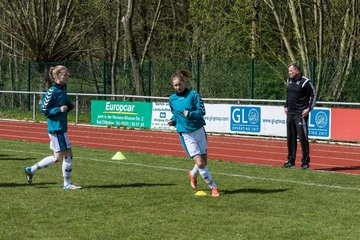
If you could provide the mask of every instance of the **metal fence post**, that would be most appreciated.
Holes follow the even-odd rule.
[[[76,107],[75,111],[76,117],[75,115],[76,120],[75,118],[75,124],[78,124],[79,108],[79,98],[78,94],[76,94],[75,101],[75,107]]]
[[[152,63],[150,59],[148,62],[148,89],[147,87],[148,94],[146,95],[151,96],[151,69],[152,71],[151,66]]]
[[[30,69],[31,64],[29,60],[27,63],[27,90],[29,93],[31,89],[30,85],[31,79],[31,67]],[[28,94],[28,101],[27,99],[28,105],[27,103],[28,107],[28,111],[30,111],[30,94]]]
[[[36,119],[36,95],[34,92],[33,97],[33,120],[35,123]],[[30,94],[28,94],[29,96],[30,98]]]
[[[200,94],[200,61],[201,60],[197,59],[196,64],[196,89],[199,94]]]
[[[311,72],[311,80],[313,81],[313,85],[316,86],[316,81],[315,83],[316,79],[316,59],[314,58],[312,59]]]
[[[103,94],[106,94],[106,61],[103,61],[102,71],[103,75],[102,73],[103,83]]]
[[[250,79],[250,99],[253,99],[254,97],[254,66],[255,62],[254,59],[252,59],[251,64]]]

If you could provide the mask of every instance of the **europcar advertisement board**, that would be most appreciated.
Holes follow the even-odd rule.
[[[92,100],[91,103],[91,124],[95,125],[110,126],[121,126],[135,128],[150,128],[151,126],[152,107],[152,103],[142,102],[126,102],[110,101]]]

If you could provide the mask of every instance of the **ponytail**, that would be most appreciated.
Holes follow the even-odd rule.
[[[54,67],[50,67],[49,72],[49,77],[51,82],[53,83],[54,82],[53,71]]]
[[[190,81],[192,77],[192,76],[190,72],[186,70],[181,70],[179,71],[178,71],[172,75],[172,82],[176,77],[178,78],[183,82],[185,82],[185,78],[189,79]]]
[[[49,76],[52,83],[56,82],[55,81],[55,78],[57,78],[61,71],[68,69],[64,66],[62,65],[58,65],[54,67],[50,67],[49,70]]]

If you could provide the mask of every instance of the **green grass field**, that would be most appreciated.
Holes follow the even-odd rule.
[[[34,177],[32,186],[27,185],[23,171],[23,167],[32,165],[44,157],[52,154],[47,144],[42,144],[20,141],[0,140],[0,163],[1,170],[0,239],[7,239],[359,239],[360,205],[360,176],[343,174],[300,170],[217,161],[209,161],[209,168],[218,185],[221,196],[215,200],[204,182],[199,179],[199,189],[209,193],[204,197],[193,196],[195,192],[190,188],[187,172],[193,165],[191,161],[185,158],[123,152],[127,159],[118,162],[110,159],[117,152],[108,150],[74,147],[73,181],[85,188],[78,191],[62,191],[61,163],[40,171]]]

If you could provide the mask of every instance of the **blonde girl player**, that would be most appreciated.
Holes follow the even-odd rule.
[[[50,68],[49,73],[50,78],[54,84],[48,90],[42,99],[42,103],[40,109],[41,113],[46,116],[48,127],[48,133],[50,140],[50,148],[54,151],[54,155],[46,157],[31,167],[26,167],[25,172],[28,183],[32,185],[32,179],[35,173],[39,170],[53,165],[63,159],[62,165],[62,169],[64,182],[63,187],[64,190],[74,190],[81,189],[81,186],[77,186],[71,182],[70,177],[71,177],[73,156],[70,143],[67,134],[67,114],[73,108],[73,104],[70,101],[66,91],[66,84],[69,76],[69,72],[65,66],[59,65]]]
[[[212,197],[219,197],[218,188],[212,178],[209,170],[207,167],[207,139],[205,129],[204,130],[205,121],[203,117],[205,114],[205,109],[201,98],[197,92],[186,88],[185,78],[191,79],[191,75],[188,71],[182,70],[175,73],[172,77],[172,84],[176,92],[169,97],[169,104],[173,115],[171,119],[168,123],[169,126],[174,126],[179,134],[182,145],[190,158],[192,158],[195,164],[193,168],[189,173],[191,187],[196,190],[197,186],[197,176],[198,172],[212,190]]]

